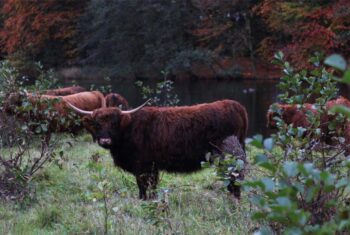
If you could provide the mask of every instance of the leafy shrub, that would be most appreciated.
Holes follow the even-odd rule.
[[[5,112],[0,112],[0,198],[22,200],[32,193],[31,181],[42,168],[58,156],[62,157],[63,153],[55,151],[57,141],[49,138],[51,134],[48,128],[50,119],[34,119],[33,116],[40,115],[46,115],[51,112],[56,112],[53,109],[54,100],[45,104],[48,108],[41,110],[26,99],[24,94],[27,89],[46,89],[51,86],[50,82],[55,82],[52,71],[45,72],[41,67],[41,74],[35,84],[30,87],[25,87],[22,78],[17,70],[12,67],[8,61],[0,61],[0,81],[1,85],[0,96],[3,103],[12,95],[22,98],[22,106],[13,107],[14,114],[10,116]]]
[[[179,103],[179,99],[177,94],[173,92],[174,86],[174,82],[170,80],[167,79],[167,74],[166,72],[162,72],[164,76],[164,80],[162,81],[157,83],[155,88],[149,87],[151,86],[144,85],[142,81],[138,81],[134,84],[141,88],[141,93],[143,97],[143,99],[151,99],[151,103],[157,106],[174,106],[178,104]]]
[[[350,229],[349,210],[349,197],[350,183],[349,179],[350,159],[344,155],[344,150],[341,144],[344,133],[333,133],[333,138],[336,142],[330,147],[324,141],[324,130],[321,125],[326,124],[330,134],[333,129],[330,125],[341,126],[344,121],[342,114],[337,114],[332,123],[322,123],[321,116],[329,115],[326,107],[326,103],[337,96],[336,78],[320,63],[320,56],[312,57],[310,61],[314,68],[310,71],[303,70],[296,73],[288,62],[284,61],[282,52],[275,55],[277,64],[283,67],[284,74],[279,84],[282,94],[278,97],[283,103],[294,104],[301,109],[308,102],[314,103],[315,112],[305,112],[306,117],[310,125],[306,127],[295,127],[291,124],[287,125],[282,119],[276,118],[278,132],[270,138],[264,140],[259,134],[248,141],[262,151],[254,157],[254,164],[265,173],[263,178],[256,178],[244,184],[250,195],[250,199],[255,208],[252,218],[266,224],[255,234],[268,234],[272,231],[277,234],[330,234],[343,233]],[[280,112],[278,105],[275,111]]]
[[[214,146],[218,149],[214,154],[208,153],[206,156],[206,162],[202,162],[202,168],[214,168],[216,177],[219,181],[223,182],[223,186],[233,193],[235,197],[240,198],[240,187],[244,179],[247,165],[246,153],[243,150],[236,136],[230,136],[224,140],[222,146]]]

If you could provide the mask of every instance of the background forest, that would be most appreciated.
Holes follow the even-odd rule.
[[[58,68],[76,67],[88,69],[89,73],[102,70],[109,76],[124,78],[161,78],[160,71],[166,70],[171,76],[185,78],[244,77],[262,78],[279,77],[272,73],[270,62],[275,51],[282,50],[287,58],[298,68],[305,67],[308,56],[315,51],[321,51],[327,54],[340,51],[346,58],[350,54],[350,2],[346,0],[327,1],[323,0],[196,0],[170,1],[152,0],[148,1],[136,0],[129,1],[119,0],[92,0],[86,1],[64,0],[39,1],[33,0],[0,0],[1,5],[0,18],[0,58],[9,58],[16,66],[30,74],[31,64],[35,61],[41,61],[45,67]]]

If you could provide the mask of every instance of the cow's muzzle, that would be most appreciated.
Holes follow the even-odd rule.
[[[112,142],[111,138],[101,138],[99,139],[98,140],[98,144],[104,147],[107,147],[111,145],[112,143]]]

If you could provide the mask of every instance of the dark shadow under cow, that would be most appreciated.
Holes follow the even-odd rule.
[[[139,196],[143,199],[154,197],[152,193],[147,195],[148,188],[154,191],[158,183],[159,171],[162,170],[170,172],[192,172],[201,169],[201,162],[205,160],[205,153],[215,150],[215,146],[221,146],[226,138],[233,135],[237,137],[243,148],[248,126],[247,112],[241,104],[232,100],[223,100],[210,103],[191,106],[167,107],[145,107],[141,106],[133,110],[123,111],[118,108],[103,108],[88,112],[72,106],[75,110],[86,115],[83,120],[85,128],[92,134],[93,138],[101,146],[110,150],[115,164],[125,170],[135,175],[139,189]],[[239,185],[234,191],[235,197],[239,197]]]

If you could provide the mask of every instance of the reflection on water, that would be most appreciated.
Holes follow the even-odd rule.
[[[269,131],[266,127],[266,113],[268,108],[271,103],[275,102],[278,93],[275,81],[257,81],[253,80],[245,81],[225,81],[211,80],[197,81],[177,81],[174,83],[175,89],[174,89],[180,100],[179,105],[188,105],[214,101],[222,99],[233,99],[238,101],[246,107],[249,117],[249,136],[258,133],[268,135]],[[87,80],[77,83],[80,85],[89,88],[93,83],[97,87],[105,85],[112,85],[112,90],[124,96],[128,101],[130,105],[134,107],[140,104],[144,101],[140,93],[140,88],[136,86],[134,81],[126,80],[113,80],[109,82],[102,80]],[[67,80],[64,84],[70,85]],[[150,82],[143,82],[146,84],[150,84]]]

